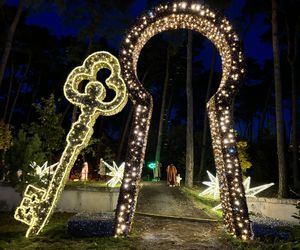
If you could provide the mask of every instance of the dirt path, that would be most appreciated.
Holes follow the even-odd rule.
[[[158,249],[160,250],[171,249],[233,249],[228,244],[220,239],[219,234],[223,224],[214,222],[195,222],[178,219],[169,219],[137,215],[134,220],[133,228],[133,232],[137,234],[141,237],[141,241],[137,247],[137,249]],[[145,183],[142,188],[139,195],[137,208],[137,212],[183,217],[206,218],[210,218],[207,214],[194,206],[192,201],[191,201],[177,188],[168,187],[163,183]]]

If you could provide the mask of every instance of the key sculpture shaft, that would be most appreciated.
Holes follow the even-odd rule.
[[[80,108],[81,113],[78,119],[72,126],[67,136],[67,145],[61,157],[58,165],[51,180],[47,189],[42,188],[38,188],[32,185],[28,185],[24,193],[23,199],[20,205],[15,212],[15,219],[16,219],[30,226],[26,233],[26,237],[38,235],[49,220],[54,210],[63,190],[71,169],[81,150],[86,147],[93,133],[93,127],[99,115],[108,116],[114,115],[122,110],[126,104],[128,99],[128,95],[125,84],[121,76],[119,60],[107,52],[102,51],[96,52],[87,57],[82,66],[76,67],[69,75],[64,86],[64,94],[69,101]],[[103,101],[106,96],[106,92],[105,88],[101,82],[97,81],[97,72],[104,68],[109,69],[111,74],[106,81],[107,87],[115,91],[115,96],[112,101],[108,102]],[[78,92],[78,85],[84,81],[88,81],[83,93]]]

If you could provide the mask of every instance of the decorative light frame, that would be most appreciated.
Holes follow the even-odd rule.
[[[62,155],[47,189],[42,188],[38,188],[32,185],[28,185],[24,193],[20,206],[16,209],[14,218],[28,225],[29,227],[26,233],[26,237],[38,235],[48,222],[55,208],[63,190],[71,170],[81,150],[86,147],[93,133],[93,127],[99,115],[108,116],[114,115],[122,110],[127,103],[128,97],[126,86],[121,76],[120,66],[117,58],[105,51],[101,51],[94,53],[87,57],[82,66],[77,67],[71,71],[64,85],[64,94],[69,101],[80,108],[81,113],[78,119],[72,126],[67,136],[67,145]],[[108,69],[112,72],[106,80],[106,85],[115,92],[114,98],[109,102],[104,102],[106,95],[106,91],[104,85],[97,80],[97,72],[104,68]],[[82,93],[78,91],[79,84],[85,80],[89,80]]]
[[[245,240],[251,238],[251,231],[240,164],[238,159],[236,141],[233,127],[232,110],[234,97],[240,85],[240,81],[244,73],[244,63],[243,54],[238,36],[229,21],[220,13],[212,10],[202,4],[180,1],[175,1],[170,3],[162,4],[143,14],[126,34],[122,43],[120,54],[120,61],[123,77],[128,88],[129,94],[134,106],[133,123],[130,134],[123,181],[120,190],[116,212],[116,223],[115,232],[116,236],[127,236],[130,231],[137,200],[139,185],[144,159],[153,105],[152,98],[140,82],[137,76],[137,64],[140,53],[143,47],[151,37],[166,30],[187,29],[196,31],[207,37],[217,48],[221,56],[223,73],[220,85],[217,91],[207,104],[217,174],[220,181],[220,192],[224,223],[230,233]]]

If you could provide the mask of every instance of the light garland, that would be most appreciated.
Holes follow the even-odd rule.
[[[15,210],[15,219],[16,219],[30,226],[26,233],[26,237],[38,235],[49,220],[56,206],[75,161],[81,150],[86,147],[93,133],[93,127],[97,118],[99,115],[110,116],[115,114],[121,111],[127,102],[128,96],[127,90],[121,75],[120,66],[118,60],[114,56],[107,52],[96,52],[87,57],[82,66],[77,67],[71,71],[64,85],[64,94],[69,101],[80,108],[81,113],[78,119],[72,126],[67,136],[67,145],[63,153],[47,189],[41,189],[29,184],[24,192],[24,196],[19,207]],[[106,81],[106,85],[116,93],[112,101],[108,102],[103,101],[106,95],[105,88],[101,82],[97,81],[97,72],[104,68],[110,69],[111,74]],[[83,93],[79,93],[78,86],[84,79],[89,81],[85,88]]]
[[[243,55],[238,37],[228,20],[219,13],[213,11],[204,5],[179,1],[160,5],[142,15],[124,37],[120,53],[120,62],[123,76],[128,88],[134,107],[133,123],[130,134],[124,176],[120,191],[116,212],[116,235],[125,236],[129,233],[136,204],[138,189],[144,158],[153,105],[152,98],[137,78],[137,64],[140,52],[149,39],[155,35],[167,30],[190,29],[201,33],[214,43],[221,56],[223,72],[221,81],[218,91],[209,101],[208,108],[215,160],[218,175],[221,185],[220,192],[225,225],[230,233],[243,239],[249,239],[251,235],[250,225],[241,171],[236,150],[236,142],[233,128],[232,115],[232,102],[238,88],[240,79],[244,75],[243,62]]]
[[[218,178],[217,176],[213,176],[209,171],[207,171],[210,181],[207,181],[201,182],[205,185],[209,187],[203,191],[198,195],[201,196],[213,195],[214,199],[218,199],[220,193],[219,192],[219,183]],[[248,197],[256,197],[256,193],[257,194],[265,190],[274,185],[274,183],[265,184],[258,186],[250,188],[251,181],[251,177],[247,177],[243,182],[243,184],[245,191],[245,196]],[[211,209],[213,210],[217,210],[222,209],[222,208],[221,204],[218,205]]]

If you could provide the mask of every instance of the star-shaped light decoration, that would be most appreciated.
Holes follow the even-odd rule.
[[[199,194],[199,196],[213,195],[214,199],[217,200],[215,199],[219,198],[219,183],[218,178],[213,175],[208,171],[207,172],[208,176],[210,180],[211,181],[207,181],[201,182],[205,185],[209,187]]]
[[[219,197],[219,182],[217,176],[213,176],[209,171],[207,171],[210,181],[201,182],[207,186],[209,187],[199,194],[199,196],[212,195],[213,195],[215,200]],[[243,182],[243,184],[245,191],[245,196],[248,197],[254,197],[259,193],[274,185],[274,183],[271,183],[262,185],[255,187],[250,188],[251,181],[251,177],[247,177]],[[221,204],[219,204],[215,207],[211,209],[215,211],[222,209]]]
[[[118,167],[114,161],[113,162],[113,166],[110,165],[104,161],[103,161],[105,165],[111,172],[110,172],[106,175],[112,176],[112,177],[107,183],[108,186],[111,187],[115,187],[117,183],[122,183],[123,176],[124,174],[125,162],[124,162]]]
[[[40,180],[44,183],[48,181],[48,179],[47,178],[43,178],[46,177],[48,175],[53,175],[55,167],[58,165],[58,162],[49,166],[48,165],[48,161],[44,162],[44,163],[41,168],[35,161],[34,161],[30,163],[30,167],[34,169],[36,171],[32,174],[35,176],[39,176]]]

